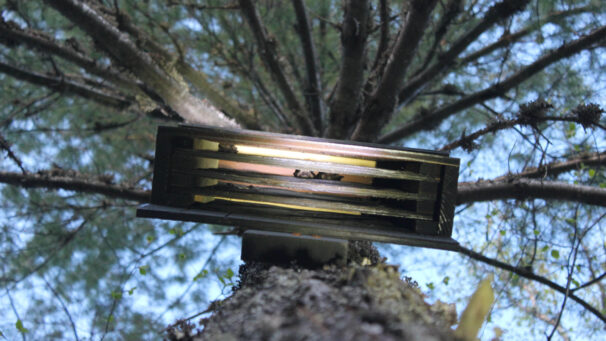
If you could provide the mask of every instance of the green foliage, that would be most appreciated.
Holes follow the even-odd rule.
[[[22,322],[20,319],[16,321],[15,326],[16,328],[19,332],[24,334],[29,332],[29,330],[24,327]]]

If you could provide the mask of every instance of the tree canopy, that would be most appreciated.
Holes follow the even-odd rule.
[[[156,126],[187,123],[261,130],[443,150],[462,159],[454,236],[462,245],[460,252],[428,252],[413,248],[382,245],[381,251],[405,271],[421,264],[434,272],[432,281],[420,285],[431,299],[465,301],[480,279],[493,272],[496,300],[484,338],[495,335],[569,339],[603,334],[606,321],[606,168],[606,123],[602,115],[606,102],[606,9],[601,1],[487,0],[200,1],[196,0],[0,0],[0,272],[0,334],[9,339],[127,339],[158,338],[158,331],[172,320],[201,312],[218,293],[227,293],[235,280],[238,238],[222,235],[226,227],[134,219],[135,206],[149,200]]]

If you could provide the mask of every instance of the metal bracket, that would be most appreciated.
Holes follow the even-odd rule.
[[[316,236],[310,236],[298,234],[253,230],[248,230],[243,233],[241,259],[245,261],[256,261],[285,266],[295,263],[296,265],[308,268],[318,268],[326,264],[334,264],[341,266],[346,265],[348,248],[348,240]]]

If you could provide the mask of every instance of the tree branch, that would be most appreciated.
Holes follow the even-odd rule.
[[[14,153],[11,148],[11,146],[9,142],[0,134],[0,151],[3,150],[7,152],[9,158],[13,160],[13,161],[19,168],[22,172],[24,174],[28,173],[26,169],[23,166],[23,164],[21,160]]]
[[[510,45],[512,43],[517,41],[531,33],[537,30],[538,25],[534,23],[514,33],[505,33],[495,42],[480,49],[462,58],[455,63],[459,65],[465,65],[500,48]],[[594,6],[583,6],[585,7],[574,8],[569,10],[552,12],[543,18],[537,19],[543,23],[554,23],[561,19],[574,15],[595,11],[597,8]]]
[[[459,252],[466,255],[471,258],[493,266],[517,274],[517,275],[543,284],[563,294],[567,294],[567,289],[564,287],[544,277],[535,274],[523,268],[513,266],[495,259],[487,257],[470,249],[460,246]],[[599,310],[595,308],[585,301],[573,293],[568,293],[568,296],[605,323],[606,323],[606,316],[602,314]]]
[[[76,326],[70,312],[69,311],[64,301],[59,293],[46,279],[43,275],[41,276],[40,276],[44,282],[46,286],[51,292],[56,299],[57,299],[66,315],[70,324],[74,336],[76,341],[79,341],[79,339]]]
[[[318,62],[316,50],[312,37],[311,25],[308,17],[304,2],[301,0],[292,0],[297,20],[297,32],[300,38],[304,54],[307,77],[307,82],[305,90],[305,95],[315,128],[318,132],[322,132],[323,128],[322,126],[324,115],[324,107],[322,101],[322,91],[320,74],[317,66]]]
[[[362,93],[364,70],[364,61],[366,41],[368,36],[368,19],[369,9],[367,0],[350,0],[345,3],[344,10],[344,15],[341,32],[341,40],[342,50],[341,65],[333,99],[330,104],[329,125],[325,135],[331,138],[345,138],[348,133],[348,129],[355,116],[360,104],[360,100]]]
[[[77,51],[82,48],[75,40],[71,41],[71,46],[62,44],[41,32],[33,30],[22,30],[15,24],[4,22],[0,16],[0,35],[4,39],[0,39],[0,43],[7,45],[20,44],[22,43],[34,49],[60,57],[81,67],[88,72],[118,85],[123,86],[131,90],[137,90],[138,86],[137,82],[126,77],[110,69],[101,67],[92,59],[87,57],[85,52]]]
[[[252,129],[260,129],[259,123],[251,112],[246,112],[240,108],[239,104],[229,100],[212,86],[204,73],[196,69],[184,60],[182,53],[176,62],[172,63],[174,56],[162,46],[157,43],[144,32],[134,25],[131,18],[126,13],[120,12],[117,15],[120,29],[130,34],[134,39],[137,45],[144,50],[153,51],[152,56],[155,56],[156,61],[165,64],[173,64],[176,71],[192,84],[212,103],[242,124],[245,128]]]
[[[575,185],[562,182],[550,181],[543,181],[531,179],[518,178],[506,181],[500,180],[482,180],[474,183],[468,182],[459,183],[458,188],[457,201],[457,205],[462,204],[476,202],[496,200],[513,199],[522,200],[532,198],[551,200],[565,200],[606,207],[606,189],[584,185]]]
[[[432,66],[418,74],[406,83],[400,92],[398,97],[398,101],[400,105],[407,102],[413,95],[423,90],[424,86],[437,76],[440,73],[454,64],[455,58],[482,34],[499,21],[507,18],[524,9],[529,0],[503,0],[490,8],[484,16],[482,20],[468,32],[464,34],[453,43],[449,50],[438,55],[437,60]]]
[[[61,170],[51,170],[49,171],[40,171],[36,173],[31,173],[25,174],[10,172],[0,172],[0,183],[4,183],[25,188],[37,188],[60,189],[85,193],[100,194],[110,197],[139,202],[149,202],[151,192],[133,188],[125,184],[113,184],[105,179],[97,177],[84,176],[78,173]]]
[[[279,61],[279,56],[277,50],[277,40],[269,35],[266,28],[262,22],[252,0],[239,0],[240,8],[254,35],[259,48],[260,57],[263,63],[278,86],[291,112],[286,114],[296,122],[300,130],[299,132],[306,135],[317,135],[317,132],[309,116],[303,110],[297,99],[294,90],[292,89],[284,71]]]
[[[438,23],[435,31],[432,45],[428,52],[422,65],[414,75],[416,75],[421,72],[425,70],[426,68],[431,62],[439,45],[442,44],[442,41],[447,32],[449,27],[456,17],[458,16],[462,9],[463,1],[461,0],[449,0],[444,6],[444,13],[441,17]]]
[[[575,292],[580,289],[590,286],[599,282],[606,277],[606,271],[599,276],[577,287],[571,290],[573,292]]]
[[[602,40],[606,37],[606,26],[602,26],[591,33],[569,43],[565,43],[559,48],[548,53],[531,64],[523,68],[506,79],[478,92],[468,95],[455,102],[442,107],[432,113],[416,116],[408,123],[382,136],[377,140],[381,143],[391,143],[425,129],[429,129],[434,127],[445,119],[458,112],[474,105],[504,94],[508,90],[518,85],[557,61],[567,58],[581,51]]]
[[[388,0],[380,0],[379,3],[380,30],[379,41],[375,57],[372,68],[373,72],[377,71],[378,75],[383,73],[383,68],[380,66],[385,57],[385,54],[388,48],[389,43],[390,29],[389,25],[390,23],[389,7]]]
[[[534,116],[530,122],[529,122],[527,117],[520,117],[508,120],[498,120],[493,122],[484,128],[478,130],[468,135],[463,134],[459,139],[448,144],[440,149],[442,151],[449,151],[458,147],[461,147],[467,151],[475,149],[478,145],[474,141],[482,136],[512,127],[519,124],[524,125],[535,125],[540,122],[556,121],[563,122],[573,122],[585,125],[595,124],[600,127],[602,126],[597,122],[590,122],[592,123],[582,122],[577,115],[575,116]]]
[[[122,32],[112,25],[107,19],[97,12],[86,3],[75,0],[45,0],[50,5],[92,37],[95,41],[117,61],[132,72],[145,83],[148,93],[157,101],[169,106],[188,122],[205,124],[223,127],[237,127],[236,123],[212,106],[191,95],[185,83],[178,81],[159,65],[145,52],[140,50],[131,40],[127,34]],[[150,90],[157,95],[150,94]]]
[[[555,177],[560,174],[573,170],[581,169],[584,166],[606,166],[606,151],[593,153],[585,153],[577,155],[567,160],[559,162],[555,162],[543,165],[539,167],[534,167],[528,168],[521,172],[513,175],[506,175],[495,178],[494,181],[506,181],[515,178],[536,178]]]
[[[100,91],[101,86],[90,86],[76,82],[64,75],[53,76],[37,73],[23,69],[1,62],[0,63],[0,72],[26,82],[45,87],[58,92],[67,94],[76,95],[96,102],[103,105],[116,108],[119,110],[123,109],[133,104],[132,100],[121,95],[113,94],[108,91]],[[97,83],[89,79],[88,83]]]
[[[345,3],[343,20],[341,32],[341,40],[342,50],[341,65],[333,99],[330,104],[329,125],[325,135],[331,138],[345,138],[348,133],[348,128],[356,115],[356,113],[359,108],[362,91],[364,71],[364,61],[366,41],[368,36],[368,17],[369,9],[367,0],[355,1],[357,0],[350,0]]]
[[[376,88],[370,96],[352,135],[353,140],[369,141],[375,140],[380,131],[389,120],[396,106],[398,93],[401,88],[404,77],[409,66],[412,61],[429,20],[430,15],[438,0],[412,0],[409,6],[409,10],[405,18],[405,23],[400,32],[379,83]]]

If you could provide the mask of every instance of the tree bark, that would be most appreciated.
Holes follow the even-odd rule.
[[[382,263],[372,266],[363,266],[353,263],[343,269],[328,265],[319,270],[291,268],[268,267],[257,263],[243,265],[240,270],[241,281],[232,296],[223,301],[212,304],[213,316],[200,321],[204,326],[203,332],[194,336],[184,322],[179,328],[169,330],[169,338],[173,340],[392,340],[454,340],[451,327],[456,321],[456,307],[438,301],[432,305],[426,303],[417,283],[407,278],[402,281],[396,268]]]

